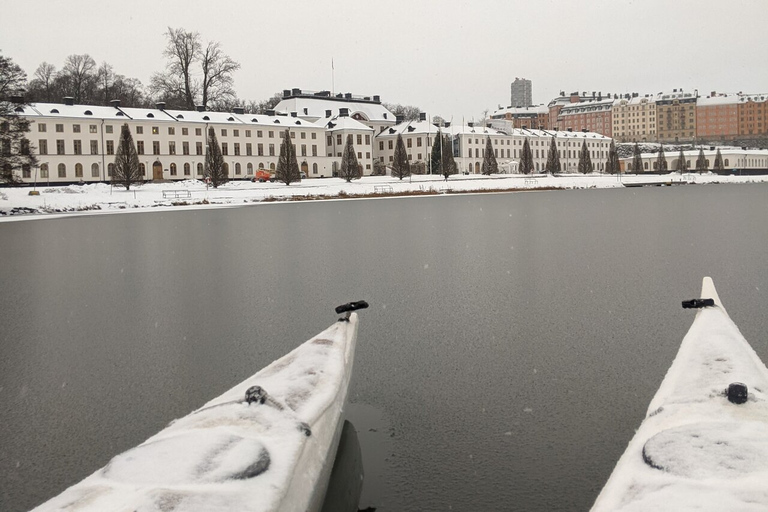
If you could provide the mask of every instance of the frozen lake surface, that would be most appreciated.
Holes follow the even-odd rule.
[[[378,512],[409,510],[588,510],[641,421],[694,316],[680,308],[680,300],[697,296],[702,276],[712,276],[731,317],[762,359],[767,360],[768,267],[764,263],[768,240],[768,185],[754,184],[660,188],[562,191],[292,204],[265,204],[217,210],[172,211],[0,223],[0,351],[0,510],[13,512],[32,508],[105,464],[114,455],[145,440],[175,418],[187,414],[328,326],[334,305],[362,298],[372,306],[361,314],[350,413],[360,435],[367,476],[361,506],[376,506]]]

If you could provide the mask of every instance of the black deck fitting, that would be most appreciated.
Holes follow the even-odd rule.
[[[682,307],[685,309],[700,309],[706,307],[711,307],[715,305],[714,300],[710,298],[704,299],[694,299],[682,301]]]
[[[360,301],[352,302],[345,304],[339,306],[335,308],[335,312],[338,314],[355,311],[360,309],[364,309],[369,307],[369,305],[366,301],[362,300]]]

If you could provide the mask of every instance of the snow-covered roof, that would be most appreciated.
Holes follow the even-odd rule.
[[[613,106],[632,105],[638,105],[644,103],[649,103],[653,104],[655,102],[652,95],[646,95],[644,96],[639,96],[631,97],[628,99],[624,97],[617,98],[613,100]]]
[[[559,116],[565,116],[586,113],[588,112],[609,111],[613,108],[614,99],[605,99],[603,100],[585,101],[564,106],[559,112]]]
[[[299,117],[317,119],[326,117],[326,111],[330,110],[332,116],[340,115],[340,108],[347,108],[350,117],[358,114],[366,120],[386,123],[390,122],[394,124],[396,116],[380,103],[360,101],[345,101],[337,99],[329,99],[321,97],[292,97],[283,100],[275,106],[276,111],[288,113],[296,112]]]
[[[539,115],[548,114],[549,109],[546,105],[540,104],[542,105],[523,107],[513,107],[511,106],[499,109],[491,114],[491,117],[502,116],[509,114],[514,117],[518,116]]]
[[[162,110],[156,109],[125,107],[118,108],[127,115],[130,119],[137,120],[145,120],[149,119],[153,121],[168,122],[173,122],[174,120],[169,114]]]
[[[330,118],[322,118],[314,123],[316,126],[324,128],[327,131],[345,131],[356,130],[368,132],[373,132],[373,129],[350,117],[346,116],[335,116]]]
[[[30,107],[38,116],[69,118],[98,119],[128,119],[129,117],[120,110],[110,106],[74,105],[68,105],[61,103],[34,103]],[[35,114],[26,114],[30,116]]]
[[[663,102],[675,100],[692,101],[696,101],[696,92],[687,92],[680,89],[678,90],[674,90],[671,92],[661,92],[655,95],[655,102]]]

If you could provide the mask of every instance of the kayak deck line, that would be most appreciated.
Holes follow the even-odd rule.
[[[363,300],[343,310],[347,315],[255,374],[186,416],[173,421],[168,426],[139,445],[116,456],[103,468],[36,508],[35,512],[59,511],[76,512],[170,511],[179,512],[204,511],[285,512],[319,511],[322,505],[341,433],[354,357],[358,325],[356,310],[368,306]]]
[[[768,510],[768,370],[730,318],[718,295],[710,277],[703,280],[696,316],[656,394],[650,402],[646,416],[616,466],[592,508],[593,512],[657,510],[681,511],[692,510]]]

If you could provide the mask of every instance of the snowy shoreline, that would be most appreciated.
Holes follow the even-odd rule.
[[[624,183],[638,183],[670,182],[680,184],[768,183],[768,176],[722,176],[714,174],[671,174],[666,175],[558,175],[494,175],[489,177],[480,175],[455,175],[445,181],[441,176],[419,175],[402,181],[388,176],[370,176],[348,183],[339,178],[309,179],[287,186],[281,183],[253,183],[249,181],[232,181],[216,189],[206,186],[204,182],[196,180],[161,183],[146,183],[128,191],[102,183],[78,185],[52,186],[41,184],[34,187],[41,195],[28,195],[33,187],[0,188],[0,221],[50,217],[65,214],[89,214],[227,207],[290,201],[362,199],[404,196],[414,196],[471,193],[502,193],[539,190],[606,188],[622,188]]]

